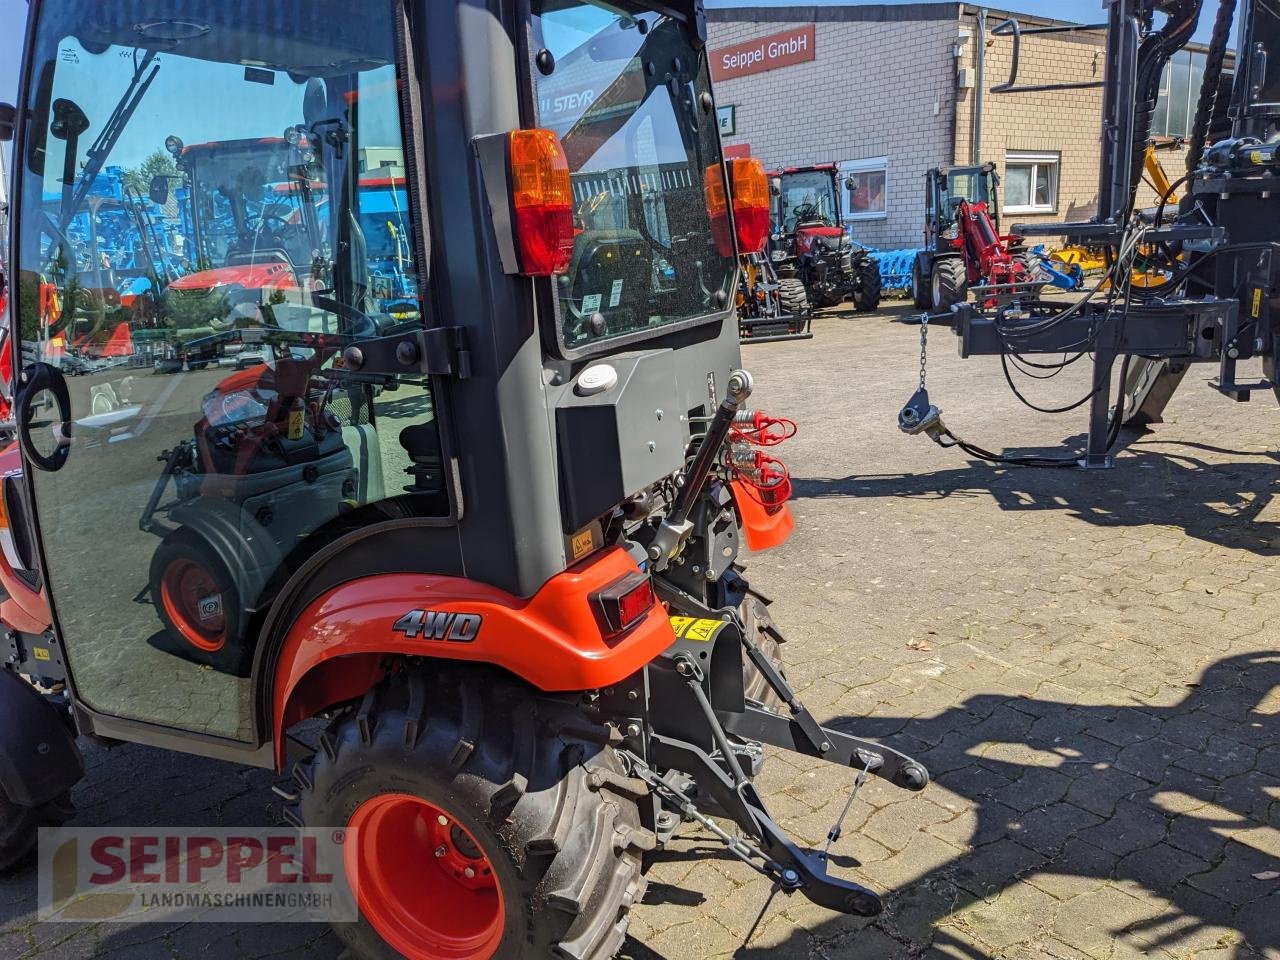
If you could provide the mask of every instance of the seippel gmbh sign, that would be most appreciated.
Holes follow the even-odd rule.
[[[710,58],[713,80],[718,81],[759,73],[795,64],[814,60],[816,53],[816,32],[814,23],[799,28],[785,31],[731,46],[717,49],[711,52]]]

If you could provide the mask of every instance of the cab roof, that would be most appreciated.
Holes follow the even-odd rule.
[[[318,77],[343,75],[384,65],[368,59],[367,42],[352,43],[333,25],[351,20],[350,4],[336,0],[310,0],[304,8],[285,4],[193,3],[188,0],[150,0],[143,14],[135,3],[87,2],[44,5],[41,17],[47,28],[75,38],[91,52],[115,45],[211,61],[292,72],[295,76]]]

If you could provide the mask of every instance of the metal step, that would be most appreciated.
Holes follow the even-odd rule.
[[[1242,383],[1233,381],[1224,382],[1219,378],[1214,378],[1209,381],[1211,387],[1226,396],[1239,402],[1248,402],[1253,391],[1258,390],[1269,390],[1273,388],[1271,382],[1267,380],[1260,380]]]

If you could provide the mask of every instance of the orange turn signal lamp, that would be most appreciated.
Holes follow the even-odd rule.
[[[549,276],[564,272],[571,262],[574,243],[573,198],[567,157],[557,134],[547,129],[519,129],[509,133],[509,174],[520,270],[525,276]]]
[[[711,221],[712,234],[718,250],[724,256],[734,256],[734,239],[739,253],[744,254],[761,252],[768,236],[770,223],[770,195],[768,181],[761,159],[748,157],[725,160],[732,201],[734,231],[730,230],[729,201],[725,193],[725,181],[718,163],[707,168],[705,178],[705,201]]]

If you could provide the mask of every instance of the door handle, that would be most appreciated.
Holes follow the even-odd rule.
[[[26,458],[35,466],[47,472],[55,472],[65,466],[69,455],[72,429],[69,392],[65,378],[59,369],[47,363],[38,362],[25,367],[20,376],[15,399],[16,420],[19,443]],[[52,395],[58,412],[59,424],[56,449],[50,454],[41,453],[31,433],[31,422],[35,412],[34,401],[45,391]]]

